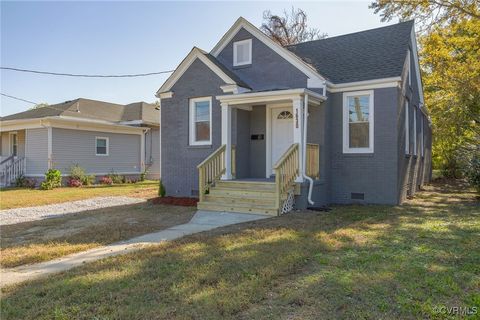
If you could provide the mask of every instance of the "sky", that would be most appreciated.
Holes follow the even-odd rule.
[[[111,2],[9,2],[1,1],[1,49],[0,66],[54,72],[88,74],[132,74],[174,70],[194,45],[209,52],[240,15],[257,26],[261,25],[263,11],[268,9],[275,13],[280,13],[293,7],[304,9],[308,16],[308,25],[319,29],[330,37],[387,25],[367,7],[371,1],[261,2]],[[156,100],[154,94],[169,75],[159,75],[137,78],[106,79],[61,77],[23,73],[1,70],[0,79],[1,93],[19,97],[33,102],[53,104],[81,97],[123,104],[139,101],[152,102]],[[33,105],[0,96],[0,115],[6,115],[26,110]]]

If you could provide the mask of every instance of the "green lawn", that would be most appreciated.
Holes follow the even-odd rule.
[[[26,189],[0,189],[0,209],[8,209],[22,207],[37,206],[91,198],[105,196],[128,196],[146,198],[151,198],[156,196],[158,191],[158,181],[146,181],[133,184],[123,184],[110,186],[100,185],[78,188],[73,188],[65,187],[52,190]]]
[[[339,206],[327,213],[310,212],[292,214],[206,232],[123,256],[113,257],[80,267],[64,273],[2,290],[2,319],[250,319],[365,319],[394,319],[449,318],[435,310],[440,307],[477,307],[480,311],[480,207],[474,193],[455,185],[431,187],[403,206]]]

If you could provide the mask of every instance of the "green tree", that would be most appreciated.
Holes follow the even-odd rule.
[[[478,0],[378,0],[369,5],[386,21],[398,17],[402,20],[415,19],[420,27],[419,38],[419,51],[426,106],[430,111],[433,129],[433,162],[435,168],[442,169],[449,176],[457,177],[459,172],[466,167],[466,154],[470,154],[479,143],[480,105],[480,25],[479,4]]]

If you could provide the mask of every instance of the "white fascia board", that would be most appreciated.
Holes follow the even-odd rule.
[[[422,86],[421,73],[419,64],[418,51],[416,37],[415,33],[415,29],[416,28],[412,27],[411,35],[412,49],[413,56],[416,72],[416,77],[418,89],[419,91],[420,101],[423,105],[424,102],[423,85]]]
[[[288,100],[296,98],[303,95],[307,94],[311,97],[320,101],[324,101],[327,99],[325,96],[304,88],[297,89],[291,89],[271,91],[262,92],[242,93],[237,94],[216,96],[216,99],[222,103],[226,103],[231,105],[240,104],[244,104],[260,102],[266,102],[284,100]]]
[[[173,96],[173,92],[171,91],[167,91],[169,92],[164,92],[157,95],[158,98],[163,99],[172,98]]]
[[[5,132],[10,131],[27,129],[42,128],[42,120],[43,119],[40,118],[36,119],[20,119],[12,120],[0,121],[0,132]]]
[[[160,88],[155,95],[159,98],[162,93],[167,93],[190,66],[197,58],[204,63],[208,67],[227,84],[236,84],[234,80],[232,79],[216,65],[209,59],[204,55],[207,54],[198,48],[194,47],[170,76]]]
[[[401,77],[399,76],[397,77],[385,78],[354,82],[345,83],[339,84],[328,83],[327,87],[327,91],[334,93],[336,92],[353,91],[373,89],[381,88],[398,87],[401,81]]]
[[[250,89],[239,86],[235,84],[228,84],[226,85],[220,86],[220,87],[224,93],[235,93],[233,94],[243,93],[251,91]]]
[[[311,80],[312,88],[317,88],[317,87],[312,85],[318,85],[326,79],[311,66],[306,63],[296,55],[272,40],[251,23],[242,17],[240,17],[224,35],[210,52],[213,56],[217,57],[220,53],[238,32],[242,28],[243,28],[254,36],[302,72]]]

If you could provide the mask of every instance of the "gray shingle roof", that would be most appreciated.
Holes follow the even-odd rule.
[[[343,83],[400,76],[406,56],[414,21],[408,21],[392,25],[365,31],[292,45],[286,47],[316,69],[321,74],[334,83]]]
[[[134,103],[127,105],[123,105],[94,100],[80,98],[74,100],[29,110],[0,118],[1,121],[27,119],[35,119],[54,116],[66,116],[87,119],[103,120],[113,122],[117,122],[133,120],[143,120],[157,123],[158,121],[153,112],[155,106],[142,102]]]
[[[242,79],[240,79],[238,75],[237,75],[226,67],[212,55],[208,53],[205,53],[205,56],[217,66],[227,75],[233,80],[234,80],[237,85],[242,87],[245,88],[251,89],[249,85],[245,83]]]

